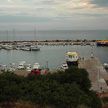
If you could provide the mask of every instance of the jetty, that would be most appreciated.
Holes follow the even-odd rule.
[[[92,57],[88,58],[81,58],[79,61],[79,65],[78,66],[79,68],[83,68],[86,69],[89,74],[89,78],[91,81],[92,86],[91,89],[101,93],[104,92],[108,92],[108,86],[106,82],[107,80],[108,82],[108,74],[101,63],[99,59],[95,57]]]

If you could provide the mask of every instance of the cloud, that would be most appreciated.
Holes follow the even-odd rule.
[[[108,9],[108,0],[90,0],[88,1],[92,4],[94,4],[99,7],[107,7]]]
[[[84,22],[86,19],[86,23],[88,20],[88,24],[90,20],[102,19],[106,21],[107,17],[108,19],[108,14],[107,3],[108,3],[107,0],[3,0],[0,4],[0,22],[9,22],[13,23],[18,22],[18,23],[29,22],[35,22],[44,23],[45,25],[45,21],[47,23],[53,23],[57,22],[57,24],[61,24],[62,25],[64,23],[68,23],[71,27],[71,23],[75,22],[80,24],[80,22]]]
[[[106,9],[97,7],[96,8],[97,4],[93,2],[97,2],[101,0],[82,0],[84,1],[80,0],[9,0],[7,1],[12,3],[10,4],[1,4],[0,7],[0,14],[11,15],[28,16],[26,15],[30,16],[41,17],[45,18],[43,17],[53,18],[58,17],[62,15],[65,17],[66,16],[70,16],[71,18],[71,16],[76,14],[77,16],[79,14],[83,15],[87,15],[92,13],[95,17],[95,14],[108,14],[108,11]]]
[[[13,1],[14,0],[8,0],[9,3]]]

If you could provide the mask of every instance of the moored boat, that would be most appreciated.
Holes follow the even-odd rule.
[[[25,47],[21,50],[26,51],[30,51],[30,47]]]
[[[78,58],[79,60],[78,53],[76,52],[67,52],[66,55],[66,60],[67,64],[69,67],[72,66],[78,66]]]
[[[97,41],[97,46],[108,46],[108,40],[100,40],[102,41]]]
[[[30,48],[31,51],[40,51],[40,48],[36,45],[32,45]]]
[[[15,63],[10,63],[9,70],[9,72],[11,72],[15,71]]]
[[[21,61],[19,64],[17,69],[20,70],[25,69],[25,64],[26,62],[25,61]]]
[[[105,69],[108,69],[108,63],[105,63],[103,64]]]
[[[33,67],[33,69],[39,69],[40,67],[39,63],[35,63]]]
[[[67,63],[63,62],[65,63],[62,63],[61,68],[65,70],[66,69],[68,69],[68,67]]]
[[[32,68],[31,69],[31,64],[26,64],[26,71],[31,72]]]

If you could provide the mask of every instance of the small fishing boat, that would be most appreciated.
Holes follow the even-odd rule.
[[[62,63],[61,68],[64,69],[68,69],[68,67],[67,63]]]

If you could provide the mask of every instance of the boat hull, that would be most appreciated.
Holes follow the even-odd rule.
[[[74,62],[67,61],[66,60],[68,67],[74,66],[78,66],[78,61],[72,61]]]
[[[30,51],[40,51],[40,48],[32,48],[34,49],[30,49]]]
[[[108,46],[108,43],[103,43],[99,42],[98,41],[97,46]]]

